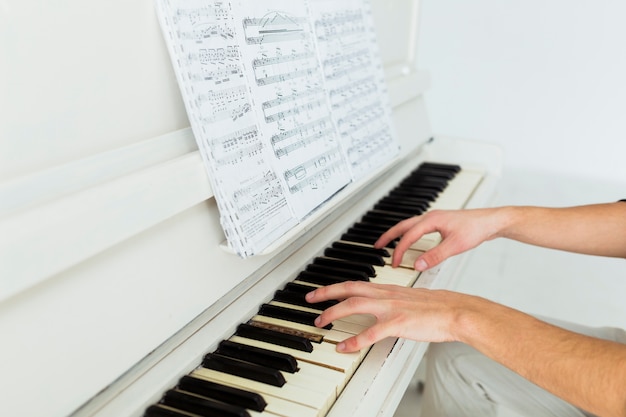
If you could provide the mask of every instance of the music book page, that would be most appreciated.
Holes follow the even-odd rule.
[[[157,10],[193,132],[206,166],[221,216],[220,220],[230,247],[242,257],[257,254],[277,240],[345,186],[395,157],[399,150],[390,120],[390,111],[374,31],[369,0],[157,0]]]

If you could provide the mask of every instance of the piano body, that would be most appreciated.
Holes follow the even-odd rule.
[[[458,164],[469,174],[469,182],[458,181],[443,191],[446,196],[440,207],[478,207],[487,204],[495,188],[501,159],[499,148],[479,142],[432,136],[423,95],[429,83],[428,74],[417,70],[418,0],[373,0],[373,8],[395,126],[402,150],[399,158],[361,181],[349,185],[280,242],[262,254],[244,260],[226,251],[213,193],[184,112],[152,2],[111,0],[106,6],[73,0],[57,6],[33,0],[3,8],[6,36],[0,41],[8,52],[6,86],[2,99],[2,179],[0,186],[0,396],[3,414],[14,416],[138,416],[202,362],[202,357],[230,336],[306,266],[423,161]],[[424,353],[427,344],[389,338],[373,346],[331,406],[328,416],[357,416],[392,415]],[[415,286],[452,287],[465,258],[461,255],[418,277]]]

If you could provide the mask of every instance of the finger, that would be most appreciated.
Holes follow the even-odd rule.
[[[387,326],[380,324],[375,324],[357,335],[344,340],[337,345],[337,351],[346,353],[358,351],[392,335],[391,334]]]
[[[415,224],[420,220],[419,216],[415,216],[401,221],[382,234],[374,244],[374,247],[379,248],[385,247],[388,243],[397,238],[401,236]]]
[[[436,246],[426,252],[416,259],[414,266],[415,270],[422,271],[435,267],[448,258],[462,252],[456,249],[452,238],[447,238],[442,241]]]
[[[394,249],[392,260],[392,266],[397,267],[401,262],[405,252],[416,242],[426,234],[437,231],[439,230],[433,223],[421,221],[423,222],[416,223],[411,229],[404,233],[402,237]]]
[[[378,284],[360,281],[348,281],[340,283],[334,284],[327,286],[318,288],[306,294],[305,298],[310,303],[315,303],[330,300],[343,300],[350,297],[356,296],[367,297],[371,297],[374,292],[387,289],[390,286],[386,284]]]
[[[325,310],[315,319],[315,325],[319,327],[323,327],[331,323],[336,320],[349,316],[357,314],[368,314],[372,315],[378,319],[382,315],[385,313],[386,304],[380,298],[376,297],[373,298],[360,296],[352,296]]]

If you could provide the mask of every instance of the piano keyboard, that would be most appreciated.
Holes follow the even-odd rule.
[[[420,274],[412,268],[415,260],[421,253],[440,242],[437,234],[428,235],[413,245],[398,268],[390,268],[395,241],[383,249],[374,249],[373,244],[382,233],[401,220],[434,209],[453,209],[462,208],[480,182],[482,173],[462,170],[459,166],[424,162],[403,180],[316,258],[311,261],[294,279],[276,292],[272,300],[260,306],[256,315],[240,325],[231,337],[222,341],[214,351],[206,354],[200,366],[180,379],[176,386],[164,393],[160,401],[146,409],[144,417],[251,416],[316,417],[326,415],[370,349],[354,353],[336,353],[335,347],[337,343],[364,330],[373,323],[374,318],[366,315],[351,316],[334,322],[325,328],[316,328],[312,322],[322,311],[334,303],[308,304],[303,296],[316,287],[349,280],[358,280],[411,287]]]

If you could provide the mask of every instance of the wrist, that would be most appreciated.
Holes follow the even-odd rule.
[[[454,340],[477,348],[490,338],[490,333],[502,323],[497,323],[498,319],[505,317],[508,309],[501,305],[481,297],[468,295],[464,295],[464,299],[460,307],[456,308],[456,313],[452,324],[451,331]]]
[[[519,224],[524,215],[524,208],[517,206],[504,206],[496,209],[496,212],[494,217],[494,229],[491,236],[491,239],[498,238],[509,238],[516,233],[515,232],[516,225]]]

